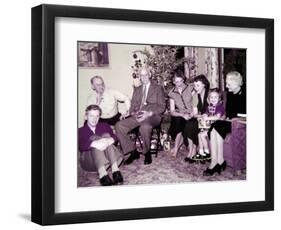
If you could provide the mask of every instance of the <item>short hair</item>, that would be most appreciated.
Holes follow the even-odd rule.
[[[101,115],[102,111],[100,107],[97,105],[90,105],[86,107],[85,112],[86,113],[92,110],[99,111],[99,115]]]
[[[208,91],[210,87],[210,84],[208,80],[205,75],[202,74],[197,76],[193,79],[193,82],[197,82],[199,81],[203,83],[205,87],[206,91]]]
[[[93,77],[92,77],[90,81],[92,85],[95,79],[100,79],[104,84],[104,81],[102,77],[98,75],[97,75]]]
[[[186,79],[186,78],[182,70],[179,69],[175,71],[173,75],[173,81],[175,78],[179,78],[183,79],[184,82]]]
[[[226,74],[226,79],[232,80],[235,81],[241,86],[243,85],[243,78],[241,74],[239,72],[235,71],[232,71]]]
[[[213,88],[209,90],[208,97],[209,97],[211,93],[217,93],[218,94],[220,99],[222,99],[222,95],[220,90],[217,88]]]

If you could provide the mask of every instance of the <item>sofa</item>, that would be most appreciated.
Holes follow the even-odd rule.
[[[233,169],[233,173],[235,174],[239,174],[244,170],[246,169],[246,144],[247,140],[246,133],[246,121],[245,121],[238,119],[234,119],[232,122],[232,132],[225,137],[223,149],[224,153],[224,158],[226,161],[228,166],[229,166]]]

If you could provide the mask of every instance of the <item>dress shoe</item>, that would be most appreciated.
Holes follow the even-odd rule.
[[[221,165],[220,163],[221,169],[223,172],[225,170],[227,165],[226,161],[224,161]]]
[[[109,176],[110,175],[106,175],[101,178],[100,179],[100,184],[103,186],[109,186],[113,185],[113,182]]]
[[[207,160],[211,159],[211,154],[209,153],[204,153],[206,154],[204,158],[206,160]]]
[[[113,177],[113,180],[116,185],[121,184],[123,184],[123,177],[120,171],[116,171],[112,173]]]
[[[216,164],[212,169],[208,168],[203,172],[203,176],[210,176],[215,175],[213,174],[217,172],[219,175],[221,172],[221,166],[218,164]]]
[[[202,161],[199,162],[205,164],[205,162],[211,162],[211,157],[210,153],[203,152],[205,153],[205,156],[201,157],[203,158]]]
[[[130,152],[130,155],[127,160],[125,160],[124,164],[127,165],[131,164],[134,160],[139,159],[140,155],[139,157],[139,152],[136,151],[138,150],[133,150],[135,151]]]
[[[145,164],[151,164],[152,163],[152,159],[150,151],[149,153],[148,151],[145,155],[144,165]]]
[[[201,164],[205,164],[206,162],[207,161],[203,159],[199,161],[200,163]]]
[[[185,156],[184,161],[190,163],[191,164],[195,162],[195,160],[191,158],[187,157],[186,158]]]
[[[204,156],[198,153],[197,153],[194,158],[194,160],[203,160],[204,158]]]
[[[207,159],[207,155],[202,155],[198,153],[193,157],[194,160],[198,160],[202,161]]]

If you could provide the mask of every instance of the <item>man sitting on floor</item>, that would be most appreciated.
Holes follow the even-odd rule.
[[[123,183],[123,178],[121,173],[118,167],[118,163],[122,161],[122,157],[119,151],[114,145],[114,143],[117,139],[113,132],[111,128],[108,124],[103,122],[98,122],[101,114],[101,109],[96,105],[90,105],[86,108],[85,115],[85,122],[83,127],[79,128],[78,137],[79,141],[79,148],[81,155],[86,154],[91,154],[87,156],[94,160],[93,171],[97,169],[99,176],[101,185],[106,186]],[[113,177],[113,181],[109,176],[106,170],[106,165],[110,162]]]

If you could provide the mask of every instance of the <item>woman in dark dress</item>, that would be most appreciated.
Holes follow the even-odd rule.
[[[209,82],[207,78],[203,75],[198,75],[198,76],[194,78],[194,87],[195,93],[193,96],[193,109],[192,118],[188,120],[185,124],[184,130],[183,132],[183,136],[185,144],[189,147],[189,151],[187,157],[184,159],[186,162],[193,163],[194,161],[193,157],[196,155],[196,150],[198,143],[198,132],[199,134],[198,122],[197,117],[205,112],[208,106],[207,98],[208,96],[209,86]]]
[[[226,97],[226,110],[225,108],[226,116],[226,120],[219,120],[213,123],[211,132],[210,133],[211,158],[211,162],[209,166],[203,173],[204,176],[212,176],[215,172],[220,173],[226,169],[227,164],[223,156],[223,142],[227,134],[231,132],[231,121],[237,117],[239,113],[242,114],[246,114],[246,96],[241,87],[243,83],[241,73],[234,71],[227,74],[226,79],[226,87],[228,90]]]
[[[171,136],[175,143],[174,147],[171,150],[171,156],[176,157],[179,149],[183,142],[183,138],[182,133],[184,129],[186,121],[191,118],[192,110],[192,94],[193,86],[185,84],[185,77],[182,71],[177,71],[174,75],[173,82],[175,86],[168,94],[169,98],[170,108],[171,120],[171,124],[168,132]]]

